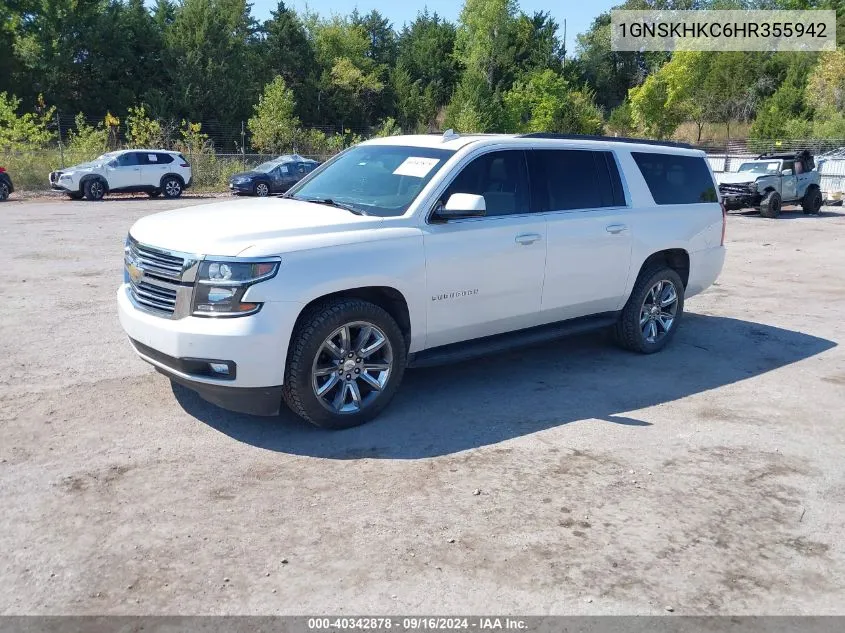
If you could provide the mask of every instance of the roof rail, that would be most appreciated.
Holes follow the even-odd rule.
[[[597,135],[584,135],[566,134],[544,133],[539,132],[520,135],[520,138],[555,139],[564,140],[581,140],[604,141],[674,147],[690,149],[694,149],[693,146],[687,143],[667,141],[660,141],[648,139],[640,139],[625,137],[616,137]]]

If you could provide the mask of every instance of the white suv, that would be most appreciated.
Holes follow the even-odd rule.
[[[223,202],[146,216],[132,225],[125,247],[125,281],[117,293],[120,321],[138,354],[161,372],[224,408],[257,414],[275,414],[283,401],[298,415],[321,427],[345,428],[370,420],[390,402],[407,367],[447,362],[595,328],[611,327],[622,346],[643,353],[657,352],[675,336],[686,299],[711,285],[723,267],[725,217],[704,152],[683,147],[612,139],[549,136],[465,136],[392,136],[365,142],[338,155],[293,187],[283,198]]]
[[[152,198],[163,194],[166,198],[177,198],[190,186],[192,177],[191,166],[181,153],[173,151],[138,149],[108,152],[92,161],[50,173],[49,178],[52,189],[64,192],[73,199],[101,200],[106,193],[147,192]]]

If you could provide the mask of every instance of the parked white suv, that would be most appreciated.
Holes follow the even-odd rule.
[[[152,198],[163,194],[166,198],[177,198],[190,186],[192,178],[191,166],[181,153],[173,151],[138,149],[108,152],[92,161],[50,173],[49,178],[52,189],[64,192],[73,199],[101,200],[106,193],[147,192]]]
[[[407,367],[452,361],[593,328],[611,327],[622,346],[643,353],[657,352],[675,336],[686,299],[711,285],[723,269],[725,216],[704,153],[690,148],[618,140],[547,136],[457,136],[398,136],[367,141],[338,155],[293,187],[284,198],[224,202],[146,216],[132,225],[125,247],[125,282],[117,292],[120,320],[138,354],[166,375],[224,408],[258,414],[275,414],[283,401],[296,413],[318,426],[345,429],[373,418],[391,401]]]

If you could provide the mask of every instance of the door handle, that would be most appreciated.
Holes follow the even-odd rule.
[[[606,227],[607,232],[614,234],[618,234],[627,231],[627,226],[623,224],[613,224]]]
[[[515,237],[515,242],[522,245],[529,245],[541,239],[541,235],[536,233],[527,233],[525,234],[520,234]]]

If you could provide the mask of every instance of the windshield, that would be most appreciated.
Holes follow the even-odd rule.
[[[293,188],[287,196],[303,200],[324,201],[328,200],[350,206],[367,214],[385,217],[402,215],[423,188],[455,152],[448,150],[417,147],[385,145],[359,145],[339,155],[321,171]]]
[[[767,162],[752,162],[744,163],[739,167],[738,172],[768,173],[778,173],[779,163],[778,161],[769,161]]]
[[[257,166],[252,170],[258,172],[267,173],[276,167],[280,163],[276,161],[268,161]]]

